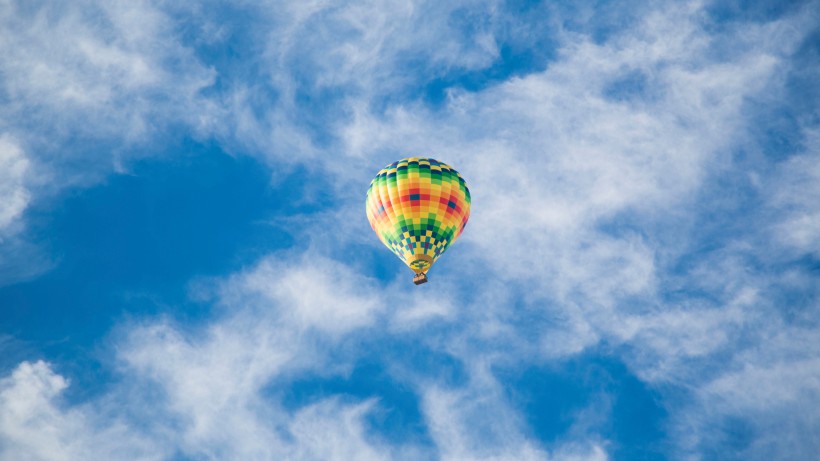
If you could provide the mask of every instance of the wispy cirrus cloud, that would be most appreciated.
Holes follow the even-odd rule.
[[[111,174],[127,172],[130,160],[164,154],[173,126],[186,126],[194,137],[205,136],[217,110],[200,92],[214,80],[214,72],[200,63],[178,38],[178,32],[167,14],[150,2],[100,2],[86,1],[69,4],[7,1],[0,4],[0,99],[0,135],[2,139],[3,176],[0,180],[3,227],[26,228],[26,208],[56,199],[67,189],[97,184]],[[53,267],[52,258],[32,234],[18,232],[14,242],[6,242],[1,250],[0,286],[24,279]]]
[[[14,228],[30,201],[30,193],[26,185],[30,171],[30,163],[21,149],[13,140],[7,136],[0,139],[0,166],[2,166],[3,176],[0,180],[0,198],[2,198],[2,205],[0,205],[0,235],[15,232]]]
[[[128,154],[122,143],[142,143],[166,129],[169,123],[186,123],[195,130],[208,124],[200,118],[207,115],[207,101],[200,97],[199,91],[213,83],[213,71],[197,62],[191,51],[180,44],[173,24],[167,14],[149,3],[116,2],[101,4],[93,2],[60,5],[48,2],[19,3],[6,1],[2,8],[3,35],[1,39],[4,51],[2,89],[7,102],[1,112],[5,130],[20,138],[41,162],[59,167],[60,177],[71,172],[69,158],[88,168],[99,162],[108,170],[115,162],[114,154]],[[110,150],[70,148],[72,140],[86,139],[109,143]],[[109,156],[89,161],[88,156],[99,156],[105,153]]]
[[[817,204],[820,198],[820,168],[818,164],[820,148],[820,137],[816,129],[806,132],[805,151],[800,155],[796,155],[780,166],[773,181],[766,185],[771,188],[771,196],[770,206],[781,215],[772,229],[774,239],[792,248],[799,253],[807,253],[816,256],[820,255],[820,223],[820,208]]]
[[[797,52],[816,32],[816,2],[805,2],[773,19],[716,24],[703,2],[635,6],[628,28],[599,24],[593,7],[537,9],[556,30],[537,37],[554,45],[554,54],[534,65],[476,83],[470,74],[487,71],[525,37],[508,27],[524,21],[504,5],[363,2],[339,5],[300,2],[269,9],[243,3],[232,9],[251,15],[248,28],[216,20],[221,10],[118,3],[90,8],[5,4],[9,61],[4,89],[16,103],[3,110],[8,170],[1,193],[22,199],[0,208],[15,223],[36,194],[25,175],[42,169],[65,175],[58,184],[80,183],[86,172],[63,167],[54,153],[75,129],[84,138],[136,144],[161,137],[164,127],[181,123],[188,135],[217,140],[225,150],[264,158],[275,172],[302,162],[341,207],[289,218],[306,241],[289,254],[275,253],[237,274],[194,282],[194,296],[214,310],[213,318],[191,327],[169,318],[138,319],[113,333],[118,371],[126,380],[85,408],[59,406],[65,379],[44,363],[23,363],[2,385],[10,397],[32,387],[31,405],[14,414],[7,397],[6,415],[51,415],[28,425],[4,424],[8,457],[30,452],[42,459],[183,457],[210,459],[617,459],[618,435],[613,429],[615,391],[603,389],[570,414],[571,424],[546,441],[534,437],[528,413],[505,391],[504,370],[539,369],[592,355],[609,356],[659,396],[669,416],[662,446],[670,458],[696,458],[709,453],[739,453],[745,457],[811,459],[817,426],[816,313],[816,142],[811,121],[799,127],[804,146],[788,158],[744,158],[743,152],[759,150],[760,121],[780,118],[769,96],[787,94]],[[435,283],[411,292],[405,281],[377,282],[368,259],[379,243],[362,235],[367,228],[359,202],[373,170],[397,156],[419,153],[441,158],[460,169],[473,190],[473,216],[464,237],[433,271]],[[356,393],[333,386],[353,380],[357,367],[369,360],[391,386],[405,388],[419,419],[399,428],[400,438],[371,422],[380,412],[400,411],[383,388]],[[251,40],[240,59],[206,52],[232,40]],[[79,162],[106,159],[100,175],[117,168],[108,151],[85,155],[69,149]],[[294,385],[311,379],[330,389],[294,399]],[[37,116],[58,131],[51,145],[40,131],[24,132]],[[45,433],[80,440],[70,448],[38,444]],[[122,455],[94,442],[105,435],[131,449]]]
[[[713,252],[700,250],[704,238],[716,237],[712,226],[698,227],[710,214],[712,195],[726,192],[715,184],[728,172],[740,174],[753,196],[756,171],[747,171],[734,152],[748,147],[758,123],[748,101],[785,91],[791,57],[815,28],[809,8],[774,21],[728,28],[717,36],[705,30],[702,5],[694,3],[649,13],[636,28],[600,44],[582,36],[570,40],[546,70],[476,93],[453,90],[446,111],[428,111],[422,106],[398,107],[385,118],[360,111],[347,129],[350,149],[372,152],[402,150],[441,153],[472,180],[475,212],[459,256],[465,267],[482,267],[474,276],[486,279],[488,268],[510,282],[534,281],[521,296],[535,313],[542,308],[546,322],[531,326],[531,315],[515,314],[521,304],[476,302],[472,310],[495,311],[497,344],[517,345],[519,352],[533,350],[520,336],[540,327],[545,356],[569,356],[604,343],[620,345],[634,372],[649,382],[709,388],[722,373],[711,371],[720,364],[744,362],[769,335],[768,318],[785,308],[774,292],[796,289],[796,285],[781,286],[776,275],[747,266],[750,259],[781,260],[752,246],[761,237],[753,230],[770,224],[752,220],[745,229],[734,228],[720,235],[727,245]],[[790,185],[762,192],[794,206],[783,224],[777,224],[781,241],[811,252],[811,186],[800,186],[792,166],[784,166]],[[800,373],[790,388],[795,392],[813,392],[812,373]],[[770,357],[770,369],[802,370],[803,365]],[[804,165],[799,176],[811,181],[810,156],[797,156],[789,163]],[[794,452],[805,458],[811,450],[810,439]],[[802,286],[807,304],[816,303],[816,294]],[[753,425],[751,439],[773,429]],[[765,251],[785,256],[786,248],[766,246]],[[771,408],[771,418],[797,409]],[[491,300],[498,287],[490,284],[485,292]],[[692,413],[706,410],[700,403],[693,403]],[[762,168],[781,168],[769,159]],[[726,440],[709,442],[727,449]],[[363,133],[379,133],[375,140]]]
[[[47,363],[39,362],[23,362],[11,374],[0,381],[0,456],[4,459],[51,460],[70,460],[91,458],[157,460],[164,459],[168,454],[147,437],[136,433],[116,418],[106,418],[109,409],[102,406],[77,407],[66,409],[61,403],[59,395],[68,385],[67,380],[53,371]]]
[[[219,321],[191,331],[167,322],[151,323],[131,329],[121,349],[120,359],[124,372],[149,388],[156,388],[164,402],[156,408],[164,414],[163,420],[173,421],[171,430],[178,436],[179,448],[189,456],[219,457],[321,459],[388,459],[385,449],[367,438],[363,419],[372,403],[364,402],[345,403],[331,398],[289,412],[275,396],[279,395],[276,382],[286,387],[288,380],[307,372],[317,372],[324,376],[343,373],[351,366],[346,352],[331,353],[338,347],[344,348],[344,340],[350,333],[373,325],[379,304],[371,295],[376,290],[371,280],[355,275],[343,277],[338,263],[318,257],[292,260],[271,258],[248,271],[221,282],[215,301],[224,309]]]

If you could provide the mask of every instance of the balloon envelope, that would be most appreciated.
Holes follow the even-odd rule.
[[[366,204],[367,217],[373,229],[384,244],[417,274],[424,274],[435,261],[461,234],[469,218],[471,201],[469,189],[460,174],[450,166],[430,158],[413,157],[400,160],[389,165],[380,171],[371,183],[367,193]]]

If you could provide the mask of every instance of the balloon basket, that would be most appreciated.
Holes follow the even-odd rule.
[[[414,277],[412,282],[416,285],[420,285],[427,282],[429,280],[428,279],[425,273],[417,273]]]

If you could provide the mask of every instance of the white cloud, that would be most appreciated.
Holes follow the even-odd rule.
[[[1,136],[0,141],[0,244],[2,244],[3,233],[14,232],[13,228],[18,222],[29,203],[31,196],[26,184],[31,168],[30,163],[22,149],[9,136]]]
[[[52,177],[42,188],[52,190],[71,184],[85,184],[99,180],[99,175],[124,170],[128,157],[141,157],[152,154],[133,147],[149,145],[172,124],[183,124],[200,133],[208,129],[213,109],[208,101],[199,95],[199,91],[213,82],[213,71],[197,62],[191,50],[182,46],[174,25],[166,14],[149,2],[101,2],[86,1],[69,3],[4,1],[0,7],[0,47],[3,51],[2,75],[0,86],[6,99],[0,112],[4,128],[26,145],[28,154],[51,169]],[[92,149],[81,141],[91,143]]]
[[[166,454],[155,443],[137,434],[119,420],[109,420],[96,408],[65,408],[58,398],[68,385],[67,381],[43,362],[22,362],[11,375],[0,380],[0,459],[27,461],[53,461],[91,459],[130,460],[163,460]]]
[[[216,75],[179,41],[173,18],[151,3],[118,2],[97,7],[46,5],[28,11],[9,1],[2,6],[3,89],[13,101],[0,112],[12,135],[0,143],[0,195],[0,229],[17,223],[33,193],[26,181],[29,154],[48,164],[73,130],[88,138],[139,143],[177,122],[201,136],[214,136],[228,149],[263,156],[271,161],[305,162],[330,177],[342,197],[362,196],[370,168],[398,154],[428,153],[456,166],[473,190],[473,217],[464,236],[433,275],[447,294],[433,303],[396,281],[385,288],[354,269],[328,242],[331,238],[365,247],[360,206],[300,222],[314,239],[305,255],[274,255],[228,279],[200,282],[201,297],[219,307],[214,321],[190,329],[166,319],[126,325],[117,358],[127,382],[99,405],[118,405],[139,421],[163,421],[153,430],[136,429],[96,406],[64,407],[56,400],[67,382],[44,364],[23,364],[1,384],[4,456],[15,459],[83,459],[105,456],[152,459],[175,448],[187,456],[208,459],[410,459],[428,447],[392,445],[372,434],[365,418],[380,403],[375,398],[351,403],[333,396],[294,410],[285,408],[277,392],[301,376],[346,376],[362,356],[368,339],[389,333],[444,354],[467,368],[466,384],[452,386],[410,371],[410,361],[388,370],[411,382],[437,453],[443,459],[607,459],[606,442],[582,430],[563,445],[544,448],[528,437],[523,416],[511,408],[491,371],[494,364],[530,364],[572,357],[605,341],[646,383],[689,388],[694,399],[669,409],[682,421],[674,445],[695,454],[709,442],[708,426],[699,416],[778,420],[817,400],[816,328],[778,324],[778,301],[768,292],[775,283],[744,265],[744,256],[761,254],[739,240],[680,273],[675,265],[693,250],[701,195],[717,171],[734,169],[731,152],[747,140],[746,99],[782,88],[784,63],[809,26],[804,16],[739,27],[718,38],[703,29],[701,3],[663,6],[603,44],[577,32],[561,31],[558,57],[543,70],[474,92],[452,87],[444,107],[433,109],[418,101],[387,103],[381,99],[412,87],[400,66],[415,55],[433,76],[451,69],[486,69],[500,53],[493,32],[497,3],[479,11],[490,24],[464,36],[447,21],[457,16],[454,5],[398,2],[353,3],[299,2],[269,11],[255,36],[265,37],[263,82],[240,82],[212,100],[199,94]],[[772,207],[788,209],[772,227],[779,240],[803,253],[817,253],[817,172],[814,140],[810,151],[785,163],[773,183]],[[783,439],[802,450],[813,443],[788,432],[817,428],[817,415],[806,411],[803,418],[782,428],[754,421],[763,445],[776,452]],[[335,141],[317,142],[298,100],[298,92],[339,91],[327,108],[340,111],[315,120]],[[218,44],[231,30],[208,16],[198,16],[208,40]],[[41,117],[56,131],[55,142],[14,119]],[[265,111],[253,106],[266,90],[277,94]],[[61,173],[60,184],[80,182],[87,172]],[[635,77],[640,91],[618,88]]]
[[[431,387],[426,390],[423,399],[423,406],[431,433],[441,454],[441,460],[548,460],[547,454],[535,444],[524,437],[516,426],[516,417],[510,414],[511,410],[499,404],[497,389],[483,389],[450,391]],[[490,419],[485,415],[494,415]]]
[[[456,312],[451,300],[436,297],[431,299],[426,293],[422,294],[417,293],[405,302],[396,303],[394,311],[391,321],[391,326],[399,331],[410,329],[415,330],[427,322],[440,322],[454,319]]]
[[[374,314],[381,308],[377,290],[372,281],[366,279],[354,272],[351,268],[336,261],[308,253],[302,256],[302,261],[292,265],[285,261],[277,261],[275,257],[267,258],[251,272],[241,276],[241,292],[245,296],[259,295],[262,309],[268,306],[288,306],[283,310],[278,311],[285,321],[301,329],[314,328],[330,333],[336,331],[343,332],[372,323]]]
[[[290,428],[295,440],[289,458],[304,460],[330,461],[359,460],[364,461],[398,459],[390,455],[389,451],[368,442],[369,432],[363,423],[363,418],[370,409],[372,402],[367,402],[353,406],[341,404],[334,400],[327,400],[300,410],[294,417]]]
[[[382,152],[425,152],[455,165],[467,179],[473,193],[473,216],[449,267],[466,268],[465,276],[483,280],[494,277],[521,285],[528,304],[544,306],[548,313],[566,319],[561,326],[545,324],[543,347],[547,355],[574,354],[602,339],[635,344],[679,358],[708,354],[723,347],[743,315],[739,309],[668,307],[657,293],[663,272],[687,251],[691,223],[687,221],[697,206],[698,192],[714,171],[731,165],[731,147],[744,141],[749,122],[744,116],[744,99],[782,84],[779,67],[809,26],[792,18],[730,31],[733,48],[731,60],[711,58],[714,40],[702,27],[702,7],[695,3],[653,11],[640,24],[602,44],[567,32],[558,59],[543,71],[510,80],[475,94],[453,89],[445,111],[432,111],[418,104],[393,107],[384,118],[360,106],[343,132],[350,156],[378,156]],[[516,329],[503,326],[517,307],[503,302],[476,303],[469,311],[497,310],[493,328],[510,344],[519,344]],[[634,72],[644,79],[643,92],[621,96],[609,94],[611,86]],[[632,223],[626,231],[616,235],[606,229]],[[728,299],[747,288],[739,286],[720,297]],[[497,287],[491,284],[481,293],[488,297]],[[770,36],[782,37],[784,41],[769,41]]]
[[[170,17],[155,4],[145,1],[98,2],[85,0],[70,3],[8,0],[0,2],[0,105],[0,225],[0,285],[18,282],[54,267],[54,259],[26,228],[21,216],[28,206],[49,207],[67,188],[97,184],[110,174],[129,171],[129,161],[165,151],[170,128],[184,126],[192,137],[208,136],[219,110],[200,93],[214,82],[214,71],[198,62],[192,50],[182,45],[179,33]]]
[[[30,278],[53,266],[53,263],[47,255],[27,239],[25,214],[31,205],[34,198],[32,190],[47,180],[39,173],[37,164],[29,157],[16,139],[6,133],[0,136],[0,286]]]
[[[390,340],[386,326],[392,325],[405,335],[424,326],[426,315],[416,316],[420,299],[397,290],[401,302],[409,302],[409,310],[385,311],[385,301],[371,281],[361,275],[332,276],[341,273],[341,263],[319,257],[293,258],[287,255],[273,255],[252,268],[222,280],[200,281],[195,291],[220,309],[216,318],[200,326],[186,327],[165,319],[122,325],[117,332],[126,335],[115,341],[117,361],[122,378],[106,395],[95,397],[88,403],[71,405],[58,399],[69,383],[44,363],[24,363],[0,384],[0,439],[8,441],[2,459],[69,460],[103,457],[107,459],[165,459],[174,453],[199,459],[354,459],[365,460],[430,458],[445,459],[505,460],[510,459],[603,460],[607,457],[600,445],[575,442],[556,446],[552,456],[527,437],[523,418],[507,404],[503,392],[482,360],[469,365],[475,368],[465,386],[453,387],[431,379],[415,367],[412,356],[402,357],[385,370],[419,395],[422,415],[436,445],[430,447],[413,442],[391,441],[373,430],[369,417],[380,410],[380,394],[356,398],[333,394],[292,406],[283,400],[291,383],[304,378],[346,378],[372,342],[363,338]],[[311,296],[294,297],[290,289],[297,288]],[[493,420],[482,418],[491,412]]]
[[[286,27],[271,29],[268,53],[283,76],[306,81],[317,88],[352,86],[366,98],[393,91],[408,83],[418,72],[411,73],[402,70],[401,65],[410,59],[434,72],[440,69],[480,69],[490,66],[499,53],[492,32],[496,6],[495,1],[479,5],[462,1],[443,3],[424,1],[405,2],[392,0],[366,0],[338,5],[331,2],[294,2],[272,12]],[[473,19],[485,19],[486,23],[471,24],[471,30],[466,30],[453,22],[463,19],[459,11],[464,11],[469,7]],[[282,87],[293,89],[292,81]]]
[[[382,152],[425,152],[451,163],[466,177],[473,193],[473,216],[458,248],[455,267],[482,281],[494,276],[521,287],[512,298],[524,298],[524,305],[507,302],[474,302],[461,313],[466,330],[452,340],[460,358],[493,350],[495,360],[503,361],[533,353],[522,333],[538,328],[520,321],[540,306],[549,320],[542,325],[541,355],[551,358],[571,356],[602,341],[622,348],[632,371],[650,383],[707,389],[727,398],[743,388],[730,372],[720,373],[721,366],[754,357],[795,380],[794,393],[813,388],[805,363],[758,357],[758,348],[767,341],[768,319],[780,311],[769,290],[783,288],[747,264],[747,258],[767,257],[744,241],[736,241],[680,276],[675,266],[692,251],[700,230],[692,225],[704,192],[717,175],[736,167],[731,152],[748,143],[753,121],[747,113],[747,99],[781,92],[786,80],[783,70],[791,54],[812,29],[811,15],[798,14],[767,23],[743,24],[717,38],[704,30],[702,5],[695,3],[655,11],[633,28],[602,44],[567,33],[559,59],[543,71],[474,93],[453,89],[445,111],[432,111],[418,104],[393,107],[384,118],[360,106],[343,134],[351,156],[378,156]],[[799,250],[815,252],[814,154],[791,159],[773,188],[776,206],[786,205],[790,211],[774,228],[777,238]],[[632,74],[641,76],[643,88],[639,93],[611,94],[613,86]],[[472,343],[482,331],[476,311],[492,319],[493,342]],[[775,420],[799,409],[793,402],[769,408]],[[766,402],[777,385],[759,387],[755,401]],[[493,297],[499,286],[487,283],[476,297]],[[708,413],[709,404],[698,402],[682,412]],[[727,379],[723,387],[709,384],[722,375]],[[800,425],[803,431],[814,426],[811,416]],[[702,426],[694,437],[708,438]]]
[[[542,442],[532,439],[521,414],[509,406],[503,386],[485,368],[489,363],[476,363],[469,384],[456,388],[446,388],[430,382],[421,385],[422,406],[431,435],[435,441],[442,460],[472,460],[501,461],[505,460],[604,461],[610,458],[600,440],[583,429],[584,415],[578,415],[575,424],[578,428],[571,438],[554,443],[553,451],[545,449]]]
[[[781,166],[779,173],[769,185],[771,192],[771,206],[782,213],[772,230],[772,235],[774,239],[783,243],[802,253],[810,253],[820,257],[820,131],[811,130],[806,133],[805,152],[790,159]]]
[[[780,88],[783,83],[782,65],[812,26],[796,15],[768,23],[741,26],[718,39],[703,29],[702,5],[696,2],[653,11],[638,24],[603,44],[566,32],[558,60],[544,70],[473,94],[454,89],[445,111],[433,112],[420,105],[394,106],[385,119],[360,107],[343,133],[351,156],[377,155],[381,152],[428,152],[455,165],[467,179],[473,192],[473,215],[458,250],[464,267],[491,268],[492,274],[508,281],[532,280],[528,300],[543,296],[558,301],[562,309],[578,305],[584,318],[605,336],[615,332],[608,324],[633,300],[644,305],[658,303],[659,274],[690,250],[692,213],[698,208],[698,193],[715,172],[731,166],[731,149],[746,142],[750,121],[745,115],[745,99]],[[644,77],[644,90],[636,94],[610,95],[610,88],[632,72]],[[731,59],[714,54],[718,40],[731,42]],[[623,228],[631,229],[614,235],[606,227]],[[651,315],[646,327],[652,329],[658,325]],[[469,275],[480,277],[478,269]]]
[[[191,331],[161,320],[139,325],[123,326],[127,338],[117,343],[120,371],[127,377],[112,392],[86,405],[68,406],[57,399],[69,383],[43,362],[21,364],[0,386],[0,458],[27,460],[129,459],[165,459],[174,451],[202,459],[397,459],[367,433],[364,419],[376,401],[345,403],[333,398],[290,411],[283,408],[275,398],[279,394],[275,382],[306,371],[329,375],[344,373],[350,361],[334,364],[325,347],[319,347],[326,334],[335,333],[339,339],[347,332],[372,324],[373,297],[361,295],[371,282],[359,275],[331,276],[340,273],[340,263],[317,258],[289,264],[270,258],[249,271],[221,282],[219,301],[226,309],[218,322]],[[310,297],[296,297],[289,289],[299,289]]]
[[[682,410],[674,424],[681,450],[692,454],[708,450],[731,450],[746,459],[769,459],[782,457],[790,459],[811,459],[816,455],[817,439],[808,434],[816,434],[820,427],[820,365],[817,359],[817,329],[798,326],[788,326],[772,318],[762,333],[763,341],[739,353],[728,363],[724,364],[725,370],[695,390],[696,405]],[[732,439],[725,433],[736,434],[735,446],[731,446]]]
[[[611,43],[597,45],[580,36],[565,45],[558,60],[543,72],[512,80],[479,93],[454,92],[446,114],[427,113],[423,107],[397,107],[385,121],[361,110],[344,132],[354,156],[361,148],[372,154],[382,151],[428,152],[454,164],[472,184],[475,212],[465,238],[481,246],[481,250],[501,272],[515,278],[550,270],[556,276],[595,264],[574,264],[578,256],[595,257],[606,263],[610,249],[585,252],[583,247],[594,245],[604,237],[594,229],[599,222],[627,211],[649,212],[685,205],[704,177],[704,171],[724,158],[723,150],[743,132],[742,97],[762,90],[776,69],[777,59],[766,50],[741,50],[732,62],[701,62],[708,45],[707,35],[697,29],[697,15],[683,8],[653,14],[638,30],[637,36],[627,34]],[[660,94],[653,99],[613,100],[604,95],[606,87],[631,70],[648,75],[647,92]],[[632,258],[629,248],[612,248],[610,253]],[[635,255],[636,264],[652,266],[645,255]],[[554,260],[565,261],[554,271]]]
[[[285,384],[302,373],[317,373],[323,377],[347,373],[351,366],[343,340],[350,332],[373,325],[380,303],[372,293],[372,281],[348,271],[338,262],[318,257],[293,260],[283,257],[272,256],[246,272],[238,274],[218,284],[216,301],[223,309],[220,320],[199,330],[187,331],[166,322],[148,324],[132,330],[120,353],[124,371],[148,387],[156,387],[165,398],[157,408],[169,420],[182,450],[190,455],[221,459],[389,459],[383,448],[367,436],[363,419],[374,404],[365,402],[346,404],[332,399],[290,412],[277,403],[277,383]]]

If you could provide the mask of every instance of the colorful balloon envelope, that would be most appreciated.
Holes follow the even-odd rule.
[[[419,284],[427,281],[426,273],[431,266],[461,234],[469,218],[471,200],[469,190],[464,180],[456,170],[445,164],[430,158],[413,157],[400,160],[389,165],[380,171],[370,184],[366,199],[366,213],[371,226],[383,243],[415,272],[414,283]]]

